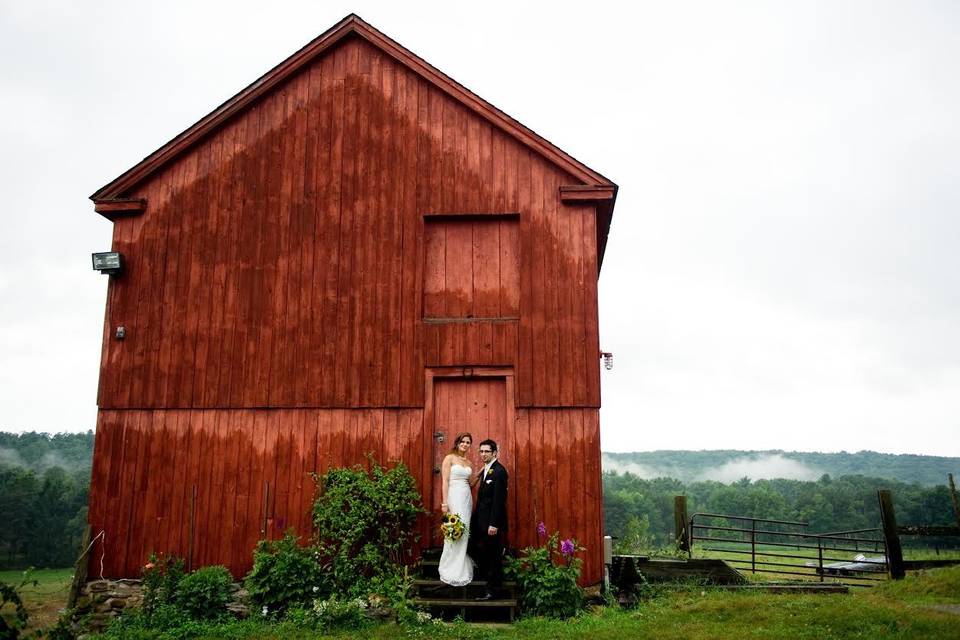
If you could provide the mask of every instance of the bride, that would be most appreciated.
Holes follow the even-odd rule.
[[[472,444],[472,436],[468,433],[460,433],[456,436],[451,452],[444,458],[441,469],[442,475],[442,502],[441,509],[443,514],[452,513],[458,514],[462,520],[465,528],[463,535],[456,541],[445,538],[439,565],[439,576],[441,581],[452,586],[464,586],[473,580],[473,562],[467,553],[472,507],[471,487],[478,481],[473,475],[470,463],[466,456]]]

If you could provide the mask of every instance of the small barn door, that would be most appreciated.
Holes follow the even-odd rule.
[[[482,464],[478,455],[479,442],[485,439],[492,439],[497,442],[501,461],[510,473],[514,456],[512,449],[513,429],[509,422],[512,407],[508,406],[508,386],[506,377],[461,377],[441,378],[434,378],[433,424],[435,433],[433,457],[435,470],[439,469],[446,454],[450,452],[455,436],[461,432],[469,432],[473,437],[473,445],[468,455],[475,475],[480,471]],[[434,472],[430,508],[439,517],[442,499],[441,474]],[[508,514],[516,513],[515,506],[516,497],[512,492],[509,496]],[[442,540],[435,525],[432,530],[434,544],[442,546]]]

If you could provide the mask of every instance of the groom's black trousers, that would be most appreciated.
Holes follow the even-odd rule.
[[[502,563],[503,549],[503,533],[499,532],[493,536],[485,534],[471,537],[471,542],[475,552],[470,555],[476,558],[481,579],[487,580],[487,590],[492,591],[501,588],[503,583],[503,567]]]

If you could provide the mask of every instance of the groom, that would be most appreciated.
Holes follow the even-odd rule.
[[[507,527],[507,512],[506,508],[508,480],[508,472],[497,460],[497,443],[487,438],[479,444],[479,455],[484,464],[479,476],[480,486],[478,492],[476,509],[471,518],[470,542],[474,545],[474,553],[470,555],[477,561],[479,574],[486,580],[486,594],[477,600],[491,600],[502,585],[503,577],[502,556]]]

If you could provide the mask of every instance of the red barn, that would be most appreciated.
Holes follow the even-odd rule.
[[[224,564],[238,577],[249,569],[256,540],[279,537],[289,526],[307,534],[315,488],[309,473],[363,462],[367,451],[384,463],[400,459],[412,469],[429,508],[440,507],[438,464],[457,430],[497,439],[510,474],[511,547],[535,544],[538,520],[587,546],[583,582],[596,583],[602,576],[602,540],[597,283],[617,187],[352,14],[93,195],[96,211],[114,221],[113,249],[124,257],[124,271],[110,277],[104,331],[89,519],[94,534],[105,533],[91,557],[98,574],[102,550],[106,576],[136,576],[150,551],[179,554],[197,565]],[[422,533],[430,540],[432,519],[423,518]]]

